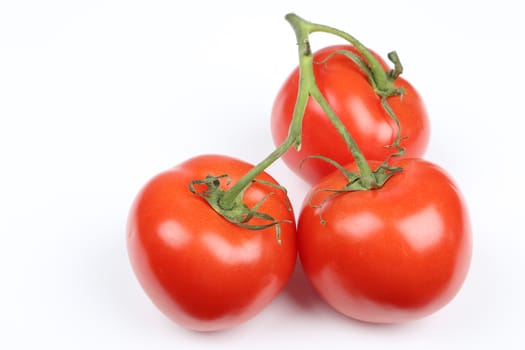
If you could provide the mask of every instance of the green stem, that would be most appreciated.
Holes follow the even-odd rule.
[[[224,193],[219,202],[220,207],[225,210],[232,209],[238,198],[242,193],[254,180],[257,176],[278,159],[292,146],[295,141],[295,137],[289,135],[285,141],[262,161],[255,166],[240,179],[228,190]]]
[[[360,181],[363,187],[369,189],[375,187],[375,178],[372,171],[354,139],[352,137],[320,91],[316,84],[312,61],[313,60],[308,39],[309,34],[318,31],[326,31],[340,36],[344,35],[353,39],[356,44],[361,46],[368,56],[372,56],[364,46],[350,36],[333,28],[321,25],[314,24],[305,20],[294,14],[288,14],[285,18],[291,25],[295,32],[299,47],[300,73],[301,78],[300,91],[306,90],[309,96],[313,97],[327,115],[336,129],[343,138],[356,162],[360,175]],[[386,74],[383,70],[378,61],[373,58],[379,67],[386,80]]]
[[[235,204],[242,193],[254,180],[257,176],[278,159],[292,146],[299,148],[301,143],[302,129],[302,122],[309,96],[307,92],[303,89],[300,89],[297,97],[292,119],[287,137],[279,147],[278,147],[264,159],[254,167],[240,179],[228,190],[224,193],[219,202],[220,207],[226,210],[231,209]],[[303,86],[303,80],[301,76],[299,86]]]
[[[345,190],[380,188],[393,173],[401,171],[397,168],[391,168],[384,165],[376,171],[372,171],[357,144],[321,92],[316,83],[313,67],[313,56],[309,42],[309,34],[316,32],[322,32],[335,35],[351,43],[367,61],[366,71],[373,87],[378,95],[382,97],[382,102],[388,112],[394,113],[389,108],[386,98],[393,95],[399,95],[403,91],[393,86],[393,82],[402,71],[402,67],[395,52],[388,56],[395,63],[395,69],[387,72],[383,68],[380,62],[368,49],[352,36],[335,28],[309,22],[292,13],[285,17],[294,30],[297,39],[299,55],[299,82],[298,93],[287,137],[282,144],[248,172],[228,190],[224,191],[220,190],[217,177],[212,176],[208,179],[194,181],[190,186],[190,190],[208,200],[212,207],[227,219],[243,227],[259,228],[259,226],[246,225],[245,220],[255,216],[268,219],[272,223],[262,226],[276,225],[278,237],[280,232],[279,222],[265,214],[257,212],[258,207],[249,209],[243,204],[242,195],[258,175],[278,159],[292,146],[299,150],[301,143],[303,118],[310,96],[319,104],[347,145],[356,162],[359,172],[353,180],[352,186]],[[210,191],[202,193],[197,192],[192,185],[205,183]],[[400,150],[398,136],[394,145]],[[393,114],[392,118],[397,122],[397,118]]]
[[[285,16],[286,20],[291,24],[293,28],[302,27],[306,29],[307,35],[316,32],[322,32],[335,35],[351,43],[363,56],[367,62],[377,89],[382,92],[390,91],[393,87],[389,79],[387,74],[379,61],[361,42],[351,35],[338,29],[325,25],[309,22],[298,16],[295,14],[291,13]],[[306,30],[296,31],[296,35],[302,34]]]

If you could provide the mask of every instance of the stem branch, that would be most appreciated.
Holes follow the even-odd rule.
[[[359,181],[365,189],[375,188],[375,179],[372,171],[357,144],[339,118],[333,110],[317,86],[313,69],[312,58],[308,37],[312,32],[326,32],[337,35],[349,41],[351,41],[369,62],[371,71],[376,71],[375,75],[380,76],[379,70],[386,79],[386,74],[380,64],[366,48],[361,43],[351,36],[334,28],[322,25],[314,24],[305,20],[294,14],[288,14],[285,18],[291,25],[294,30],[299,47],[300,73],[300,91],[305,90],[308,95],[313,97],[327,115],[336,129],[343,138],[356,162],[360,175]]]
[[[190,190],[206,199],[215,210],[227,219],[243,227],[255,229],[276,225],[278,240],[280,230],[279,221],[266,214],[257,212],[262,201],[253,208],[249,208],[243,203],[242,196],[245,190],[255,181],[256,177],[278,159],[293,146],[300,150],[301,143],[303,118],[309,98],[312,97],[320,106],[344,140],[354,159],[359,170],[359,174],[353,174],[348,186],[339,191],[362,190],[380,188],[389,177],[401,168],[387,167],[388,158],[378,170],[372,171],[359,147],[317,86],[313,66],[313,55],[309,41],[309,35],[315,32],[322,32],[335,35],[349,42],[357,49],[364,59],[353,55],[349,58],[357,61],[358,65],[368,76],[372,86],[381,100],[383,106],[396,123],[398,127],[398,134],[393,145],[398,150],[398,154],[402,154],[403,150],[399,145],[399,123],[385,98],[395,95],[401,95],[403,91],[395,87],[393,82],[403,70],[395,51],[388,56],[395,65],[395,69],[387,72],[377,58],[362,44],[350,34],[328,26],[309,22],[290,12],[285,18],[291,25],[296,35],[299,57],[299,83],[297,97],[287,137],[278,147],[234,184],[230,189],[224,191],[220,189],[219,177],[210,175],[205,180],[194,180],[190,186]],[[263,218],[271,222],[266,225],[250,225],[245,222],[253,217]],[[197,192],[193,186],[195,184],[205,184],[209,189],[202,193]]]
[[[294,146],[298,148],[300,147],[302,132],[302,122],[309,96],[306,90],[300,88],[298,94],[289,130],[287,137],[279,147],[278,147],[264,159],[256,165],[230,188],[219,200],[219,205],[224,209],[231,209],[235,204],[239,197],[243,192],[252,182],[255,178],[258,175],[283,155],[290,147]],[[301,77],[299,87],[303,86]]]

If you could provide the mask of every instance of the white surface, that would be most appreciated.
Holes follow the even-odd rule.
[[[0,291],[0,349],[238,349],[331,348],[402,349],[525,348],[522,315],[525,311],[525,253],[523,162],[523,90],[524,28],[520,2],[507,1],[451,2],[383,1],[193,1],[5,1],[0,4]],[[404,77],[412,82],[424,96],[432,119],[432,139],[426,158],[446,167],[460,185],[469,203],[474,231],[474,256],[468,280],[455,300],[439,313],[418,322],[395,326],[372,326],[348,320],[332,311],[314,295],[299,269],[284,292],[259,316],[233,330],[211,334],[191,333],[168,321],[146,298],[130,270],[125,249],[124,228],[129,205],[139,188],[154,174],[191,156],[210,152],[225,153],[255,163],[273,149],[269,127],[269,112],[277,89],[296,62],[294,35],[282,16],[291,10],[312,21],[334,25],[351,33],[383,55],[396,48],[405,66]],[[288,188],[295,205],[300,203],[306,187],[279,161],[268,170]],[[333,41],[324,36],[313,36],[314,49]]]

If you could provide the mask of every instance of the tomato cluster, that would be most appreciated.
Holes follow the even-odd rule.
[[[270,156],[255,166],[225,155],[205,155],[190,159],[156,176],[145,185],[134,201],[128,218],[127,245],[131,264],[141,285],[156,306],[172,320],[189,329],[211,331],[232,327],[253,317],[272,301],[284,287],[292,274],[298,254],[306,275],[319,296],[336,310],[354,319],[377,323],[405,322],[429,315],[447,304],[459,291],[469,268],[472,244],[468,211],[459,189],[444,169],[422,158],[429,140],[429,120],[421,97],[407,81],[399,77],[400,65],[390,71],[386,62],[348,35],[343,35],[352,45],[330,46],[312,54],[307,37],[313,31],[336,32],[329,27],[312,24],[292,14],[286,17],[295,30],[299,45],[300,65],[293,71],[277,94],[271,116],[272,135],[278,147]],[[285,190],[264,169],[281,156],[289,168],[313,186],[306,195],[297,221]]]

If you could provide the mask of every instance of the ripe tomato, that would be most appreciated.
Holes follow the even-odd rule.
[[[275,226],[260,230],[247,230],[231,223],[216,213],[204,199],[190,192],[188,187],[191,181],[205,178],[208,174],[217,175],[228,174],[233,184],[253,166],[235,159],[218,155],[207,155],[193,158],[158,175],[148,182],[138,195],[130,211],[127,232],[127,244],[129,256],[133,269],[144,290],[158,308],[171,319],[189,329],[204,331],[218,330],[234,326],[252,317],[264,308],[278,294],[290,277],[296,261],[296,245],[294,216],[285,193],[266,184],[255,182],[244,192],[244,203],[251,208],[265,196],[272,192],[264,201],[259,210],[278,220],[289,220],[280,224],[282,243],[277,243]],[[273,183],[277,182],[266,173],[262,173],[256,178]],[[231,187],[226,178],[221,183],[223,190]]]
[[[339,54],[326,59],[330,54],[342,49],[358,53],[354,46],[338,45],[322,49],[314,54],[314,73],[317,85],[328,102],[355,140],[366,159],[375,160],[384,160],[393,150],[384,147],[393,143],[398,130],[395,123],[382,106],[380,97],[375,93],[366,75],[348,58]],[[320,159],[310,159],[300,165],[308,156],[321,155],[332,159],[343,165],[353,161],[349,150],[340,136],[318,104],[311,97],[305,111],[302,129],[302,143],[300,151],[291,148],[283,157],[284,162],[295,172],[304,179],[313,184],[334,170],[332,166]],[[419,157],[423,155],[428,144],[430,126],[424,103],[416,90],[403,77],[398,77],[395,82],[395,86],[404,88],[405,92],[403,96],[391,96],[387,100],[402,125],[402,137],[407,137],[400,143],[406,150],[405,157]],[[299,71],[297,67],[286,80],[277,95],[272,110],[271,127],[274,141],[278,146],[286,138],[293,113],[298,92]],[[381,64],[387,69],[386,63],[376,55]]]
[[[396,323],[420,318],[441,308],[455,296],[465,279],[471,258],[471,233],[467,209],[457,187],[442,169],[421,159],[401,159],[395,164],[405,168],[402,172],[393,176],[380,190],[349,192],[335,196],[317,208],[310,204],[320,204],[328,194],[319,190],[342,188],[347,181],[340,172],[334,172],[314,187],[306,198],[298,223],[298,250],[304,270],[315,289],[324,300],[341,313],[359,320],[377,323]]]

